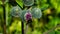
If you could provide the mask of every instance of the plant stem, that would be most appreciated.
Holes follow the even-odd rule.
[[[3,16],[4,20],[3,27],[3,34],[6,34],[6,15],[5,11],[6,13],[4,1],[6,0],[2,0],[3,5],[2,3],[3,11]]]
[[[24,22],[22,21],[21,25],[22,23],[22,34],[24,34]]]
[[[42,33],[45,34],[47,34],[52,31],[56,29],[58,27],[60,27],[60,24],[56,26],[46,32]]]

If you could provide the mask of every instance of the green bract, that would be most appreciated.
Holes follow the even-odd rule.
[[[23,0],[24,5],[26,6],[30,6],[34,4],[34,0]]]
[[[42,13],[40,9],[38,8],[33,8],[31,12],[33,17],[36,18],[40,18],[42,15]]]
[[[24,21],[24,16],[26,12],[26,10],[23,10],[21,13],[21,17],[19,17],[23,20],[21,21]]]
[[[20,7],[18,6],[14,6],[11,10],[11,15],[15,17],[19,17],[20,16],[22,11]]]

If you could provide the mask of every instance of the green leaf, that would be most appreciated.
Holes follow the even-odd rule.
[[[52,31],[47,34],[55,34],[55,31]]]
[[[22,0],[16,0],[16,1],[23,9],[23,4]]]
[[[50,1],[52,5],[57,11],[57,13],[60,13],[60,2],[59,4],[60,0],[52,0]]]
[[[1,6],[3,4],[1,0],[0,3]]]
[[[60,34],[60,31],[56,31],[56,34]]]
[[[48,8],[49,4],[47,4],[43,3],[41,6],[41,10],[44,10]]]
[[[58,7],[56,0],[52,0],[50,1],[52,5],[55,9],[57,9],[57,5]]]
[[[36,4],[40,4],[40,0],[36,0]]]
[[[3,11],[3,9],[1,5],[0,7],[0,13],[4,12]]]

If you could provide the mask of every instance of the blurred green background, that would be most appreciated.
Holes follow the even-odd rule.
[[[32,18],[33,19],[32,26],[33,24],[33,31],[31,31],[32,28],[28,27],[27,34],[45,34],[46,31],[48,34],[60,34],[60,27],[59,27],[56,25],[60,24],[60,0],[35,0],[34,4],[36,4],[30,7],[38,7],[42,10],[42,17],[40,19]],[[10,11],[13,6],[12,5],[8,3],[8,0],[5,0],[5,4],[4,2],[5,6],[6,14],[6,33],[9,34],[22,34],[21,24],[22,26],[21,22],[21,19],[19,18],[13,18],[15,17],[12,18],[10,14]],[[2,3],[3,5],[2,0],[0,0],[0,33],[3,33],[3,26],[2,28],[3,24],[3,10]],[[14,0],[24,9],[25,9],[28,8],[24,6],[23,8],[23,0]],[[26,27],[26,21],[24,24],[24,30]],[[55,27],[56,27],[56,26],[58,27],[53,30],[51,29]],[[36,5],[37,6],[35,6],[35,5]],[[26,8],[24,8],[24,7],[25,7]],[[13,20],[13,21],[12,22],[12,20]],[[53,31],[50,31],[51,30]],[[48,32],[49,31],[51,32]]]

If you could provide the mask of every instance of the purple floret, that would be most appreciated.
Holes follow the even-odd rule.
[[[32,14],[29,12],[28,11],[25,15],[25,18],[28,22],[28,20],[32,19]]]

